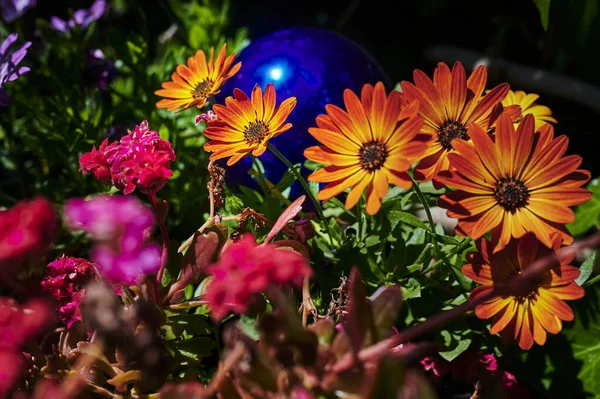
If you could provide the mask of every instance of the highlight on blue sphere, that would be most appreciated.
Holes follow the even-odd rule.
[[[389,79],[377,63],[367,52],[354,42],[337,33],[323,29],[308,27],[291,27],[267,34],[253,41],[241,51],[237,58],[242,64],[240,71],[227,82],[215,99],[217,103],[224,103],[225,98],[232,95],[235,87],[249,95],[256,83],[263,89],[269,83],[274,83],[278,104],[289,97],[296,96],[297,104],[287,121],[293,124],[292,129],[269,141],[293,164],[305,162],[303,153],[306,148],[319,143],[308,132],[309,127],[316,127],[315,117],[325,112],[325,104],[333,104],[343,107],[343,93],[345,89],[350,89],[359,95],[364,84],[374,84],[380,81],[389,89]],[[252,187],[257,186],[248,173],[252,163],[250,157],[244,157],[234,165],[227,168],[226,182],[234,191],[240,184]],[[265,177],[276,185],[288,168],[268,150],[259,158],[265,169]],[[302,194],[302,187],[296,182],[292,187],[290,195],[292,199]],[[311,172],[303,168],[303,175],[307,176]]]

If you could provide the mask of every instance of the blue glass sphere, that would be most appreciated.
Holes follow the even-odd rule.
[[[216,99],[216,103],[224,103],[225,98],[232,95],[235,87],[249,95],[255,84],[259,85],[263,90],[268,83],[273,83],[276,89],[277,105],[290,96],[297,97],[297,104],[287,121],[293,124],[293,128],[270,141],[293,164],[305,162],[303,151],[308,147],[318,143],[308,132],[308,128],[316,126],[315,118],[325,112],[325,104],[333,104],[343,107],[343,91],[348,88],[359,94],[364,84],[381,81],[390,89],[389,79],[377,63],[367,52],[354,42],[334,32],[310,27],[292,27],[270,33],[255,40],[240,52],[236,60],[243,62],[240,71],[227,82]],[[227,168],[226,181],[229,186],[234,189],[241,184],[252,187],[257,186],[248,174],[252,162],[250,157],[244,157],[236,164]],[[266,178],[276,185],[288,168],[268,150],[259,159],[264,164]],[[289,196],[294,198],[302,194],[302,188],[296,181]],[[303,175],[307,175],[311,172],[303,168]]]

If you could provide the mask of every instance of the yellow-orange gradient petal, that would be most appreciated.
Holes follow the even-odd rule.
[[[162,84],[162,90],[157,90],[155,94],[165,98],[156,104],[157,108],[165,108],[170,111],[182,107],[177,113],[194,106],[201,108],[205,105],[208,98],[220,92],[222,85],[240,69],[241,63],[233,64],[235,57],[233,53],[227,58],[227,62],[224,62],[226,51],[226,44],[222,45],[216,65],[213,62],[214,48],[211,48],[211,55],[210,60],[207,65],[205,53],[199,49],[194,56],[188,58],[187,65],[177,65],[175,74],[173,73],[171,82],[166,82]]]
[[[581,163],[581,157],[574,155],[565,156],[568,141],[561,136],[554,138],[548,133],[535,132],[533,115],[526,115],[517,125],[516,132],[508,115],[502,114],[497,121],[495,139],[476,124],[469,124],[472,144],[454,139],[455,150],[447,156],[452,171],[438,174],[438,181],[457,190],[441,196],[437,203],[447,210],[448,216],[459,218],[457,232],[472,234],[475,239],[490,231],[497,240],[496,250],[502,249],[510,240],[531,231],[545,246],[551,246],[553,234],[560,234],[570,238],[563,225],[574,221],[574,214],[570,207],[585,202],[592,194],[581,187],[589,180],[589,173],[578,169]],[[491,208],[481,206],[484,197],[495,203]],[[502,224],[498,227],[498,213],[501,214]],[[473,202],[472,198],[478,198],[478,202]]]
[[[529,286],[520,285],[512,291],[510,281],[528,269],[536,260],[553,255],[560,245],[560,240],[554,239],[551,247],[546,246],[530,233],[518,239],[513,239],[499,251],[495,249],[495,244],[484,239],[477,241],[477,251],[466,256],[469,263],[462,267],[464,275],[480,284],[471,293],[469,297],[471,301],[476,300],[483,295],[489,295],[494,289],[502,288],[501,294],[477,305],[474,313],[481,319],[493,318],[490,333],[494,334],[499,333],[506,342],[516,342],[524,350],[530,349],[534,344],[545,345],[547,333],[556,334],[562,329],[562,321],[571,321],[574,317],[572,310],[563,300],[568,299],[577,299],[583,296],[584,292],[574,281],[579,275],[579,269],[568,265],[569,259],[561,259],[560,264],[541,272],[538,282]]]
[[[418,161],[426,151],[430,139],[429,135],[420,133],[423,122],[421,117],[417,114],[418,103],[405,101],[400,92],[394,91],[387,96],[383,83],[379,82],[374,86],[368,84],[363,86],[360,98],[350,90],[344,91],[344,103],[346,110],[331,104],[326,105],[326,115],[319,115],[316,120],[317,126],[307,131],[323,145],[307,148],[303,153],[307,159],[327,166],[312,173],[307,179],[314,182],[329,183],[318,194],[317,199],[327,200],[349,189],[345,203],[347,209],[354,207],[366,191],[366,212],[371,215],[378,212],[391,183],[407,189],[411,186],[411,180],[407,173],[412,164]]]
[[[285,121],[296,105],[296,99],[291,97],[283,101],[280,105],[276,107],[275,90],[273,84],[267,84],[264,94],[257,84],[253,89],[250,97],[238,89],[234,89],[234,96],[225,98],[225,105],[217,104],[212,107],[218,119],[208,123],[207,127],[203,132],[205,136],[212,140],[204,145],[205,151],[214,152],[210,157],[211,160],[231,157],[227,163],[230,167],[250,152],[255,156],[260,156],[265,152],[269,140],[274,137],[290,129],[293,126]],[[222,61],[221,53],[217,60],[217,67],[221,62],[227,65],[228,61]],[[209,69],[212,62],[210,60]]]
[[[449,169],[450,165],[447,158],[448,154],[453,152],[455,141],[471,141],[470,123],[476,125],[485,133],[489,133],[491,128],[490,117],[492,111],[507,95],[510,87],[506,84],[501,84],[483,95],[484,90],[487,79],[487,69],[483,66],[478,66],[467,80],[465,68],[460,62],[456,62],[451,70],[445,63],[438,63],[433,75],[433,82],[423,71],[415,70],[413,74],[414,84],[406,81],[401,82],[402,94],[407,101],[419,101],[420,107],[420,114],[425,120],[424,131],[433,134],[435,142],[431,143],[425,157],[416,167],[415,176],[419,181],[426,181],[433,180],[436,187],[440,186],[437,176]]]

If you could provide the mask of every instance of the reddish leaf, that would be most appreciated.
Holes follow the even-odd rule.
[[[353,267],[350,274],[348,314],[343,324],[344,330],[350,340],[351,345],[355,353],[358,353],[363,346],[368,332],[372,331],[373,319],[372,308],[366,297],[366,293],[361,274],[358,267]]]
[[[287,224],[291,220],[301,211],[303,202],[305,201],[305,195],[302,195],[286,208],[286,209],[280,216],[274,224],[271,230],[267,235],[264,241],[266,244],[277,235]]]
[[[194,236],[192,243],[182,259],[182,266],[180,278],[170,286],[167,296],[168,299],[177,292],[190,284],[196,284],[208,275],[208,267],[216,261],[220,251],[227,239],[227,227],[223,225],[215,225],[201,233],[197,232]]]
[[[376,335],[374,341],[380,340],[386,337],[390,334],[391,328],[398,317],[402,306],[402,295],[400,287],[396,286],[381,286],[370,298],[373,311],[374,324]]]

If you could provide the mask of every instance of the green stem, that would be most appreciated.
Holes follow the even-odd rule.
[[[585,287],[583,288],[586,288],[594,284],[599,281],[600,281],[600,275],[599,275],[589,280],[581,286]]]
[[[328,235],[329,236],[330,244],[333,245],[333,238],[319,202],[314,196],[306,180],[302,177],[300,173],[283,154],[280,153],[271,143],[267,143],[267,146],[271,152],[283,162],[290,170],[303,187],[310,199],[313,203],[316,209],[318,215],[324,224]]]
[[[443,259],[440,252],[437,241],[435,237],[435,225],[430,211],[429,206],[425,197],[418,186],[418,184],[411,175],[412,184],[413,183],[412,187],[416,195],[418,196],[419,200],[423,206],[429,222],[431,231],[430,234],[434,248],[436,259],[441,260]]]
[[[452,256],[467,248],[471,243],[472,241],[471,239],[467,238],[453,249],[453,250],[446,255],[451,256]],[[421,272],[421,274],[425,274],[432,270],[433,270],[443,263],[444,263],[445,259],[444,257],[444,259],[440,259],[435,262]]]

